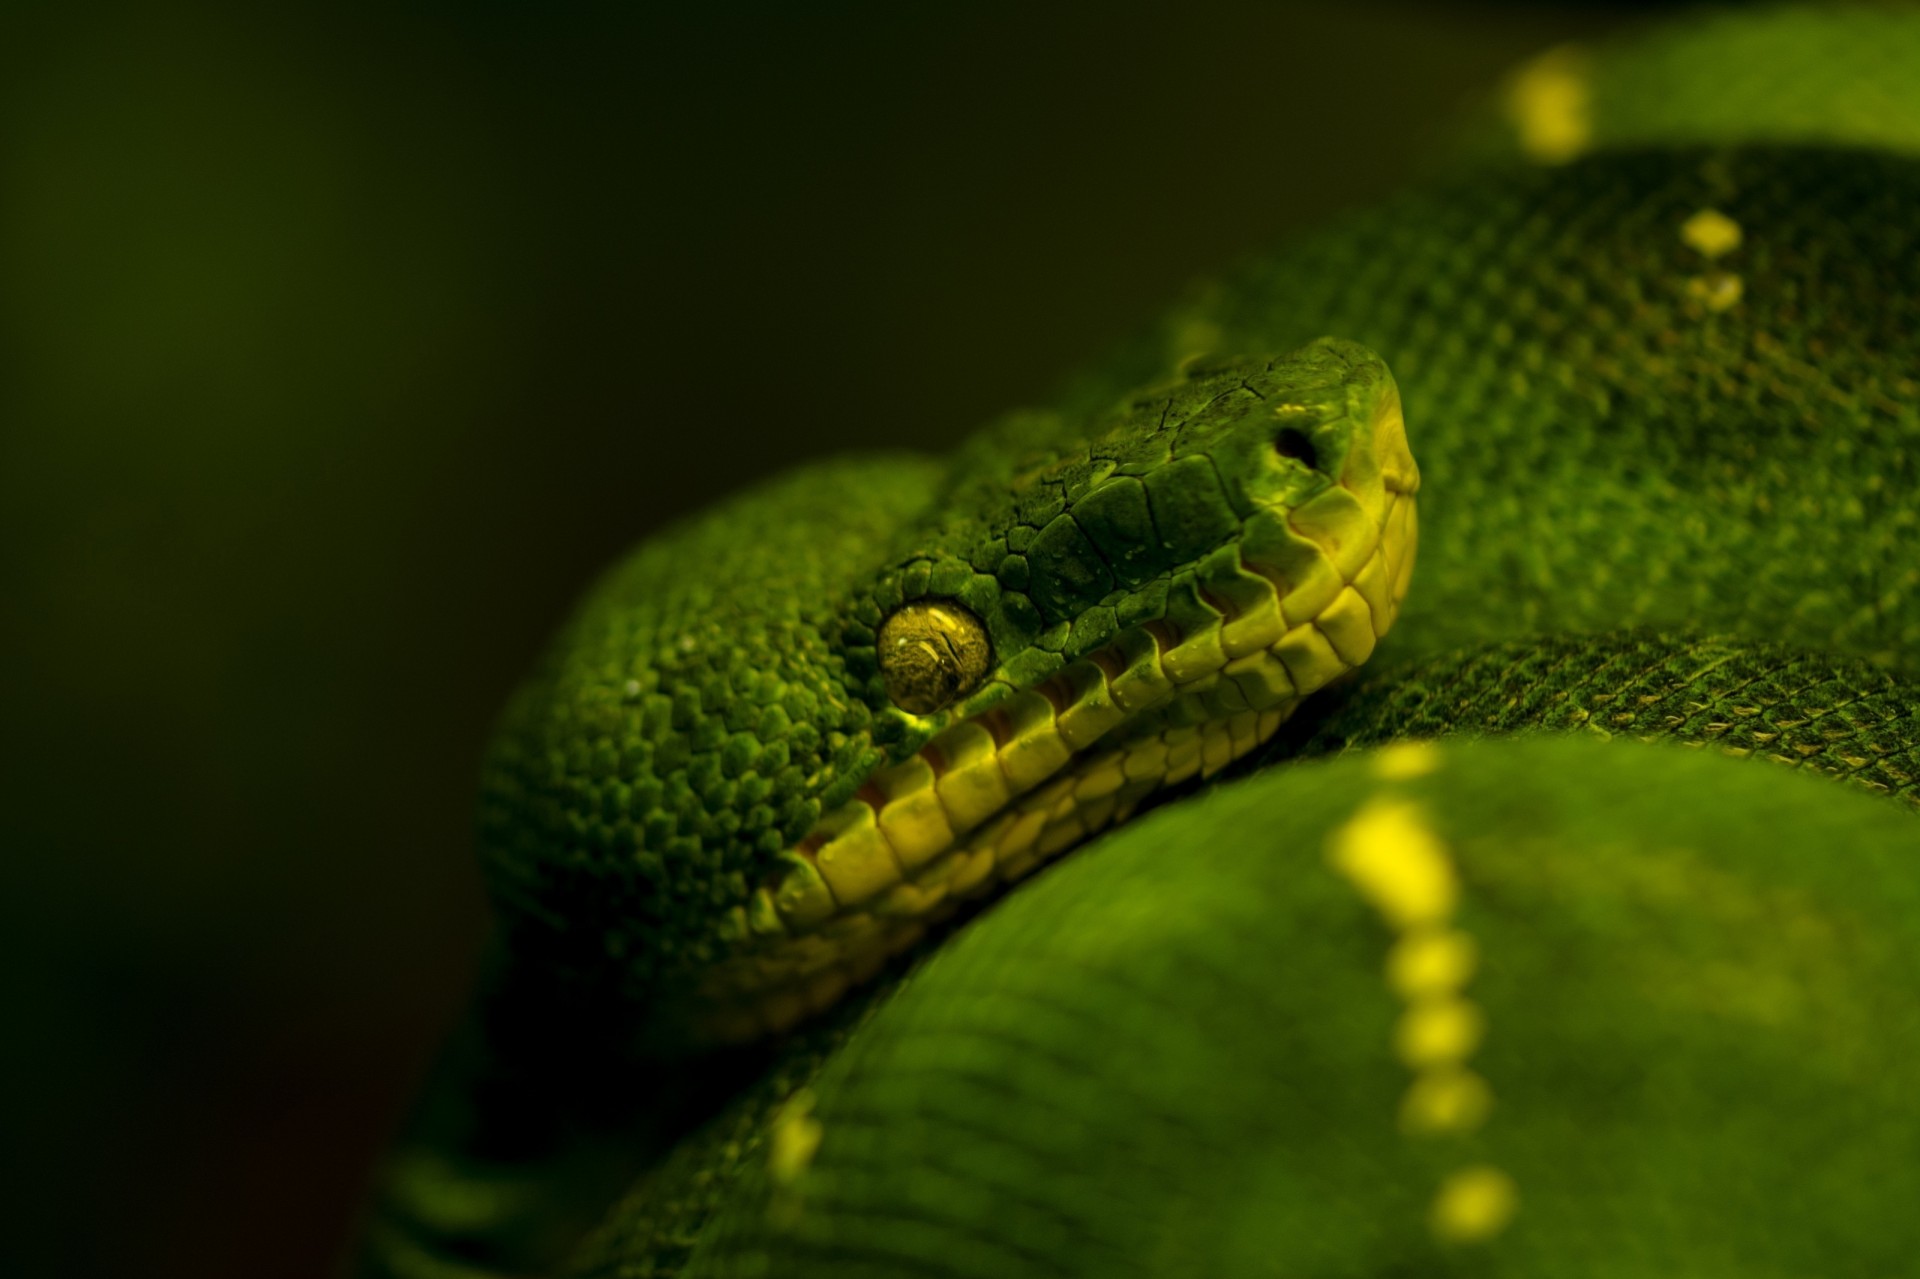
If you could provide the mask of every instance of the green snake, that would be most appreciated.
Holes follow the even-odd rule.
[[[381,1175],[357,1263],[366,1275],[1897,1275],[1920,1262],[1920,551],[1920,12],[1773,8],[1687,20],[1595,50],[1554,49],[1515,73],[1421,186],[1236,269],[1038,409],[1007,414],[947,459],[904,454],[825,461],[762,485],[647,541],[594,588],[505,713],[484,776],[480,839],[500,927],[485,985]]]

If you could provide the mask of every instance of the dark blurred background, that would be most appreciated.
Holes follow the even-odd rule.
[[[1462,96],[1538,46],[1607,29],[1634,15],[1623,5],[1338,3],[750,3],[697,7],[509,3],[15,4],[0,24],[0,709],[0,1026],[4,1026],[0,1270],[11,1274],[318,1275],[335,1263],[365,1170],[460,1001],[486,924],[468,839],[475,766],[493,710],[584,582],[637,537],[747,480],[832,449],[882,444],[944,447],[990,413],[1028,399],[1150,315],[1190,277],[1405,182]]]

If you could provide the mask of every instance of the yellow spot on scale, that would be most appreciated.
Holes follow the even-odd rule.
[[[1415,1071],[1462,1064],[1477,1048],[1485,1028],[1485,1018],[1480,1009],[1469,1001],[1450,995],[1414,1003],[1404,1011],[1396,1025],[1394,1035],[1395,1051],[1404,1065]]]
[[[1715,272],[1707,275],[1690,277],[1687,283],[1688,295],[1714,312],[1720,312],[1730,309],[1741,300],[1744,290],[1742,276],[1728,272]]]
[[[1472,1131],[1483,1123],[1492,1106],[1491,1089],[1484,1079],[1466,1068],[1444,1068],[1423,1073],[1415,1078],[1403,1098],[1399,1117],[1401,1130],[1411,1135],[1459,1134]]]
[[[1477,951],[1471,936],[1454,929],[1430,928],[1406,934],[1394,945],[1387,958],[1387,979],[1390,986],[1403,1000],[1412,1001],[1455,993],[1471,979],[1477,964]]]
[[[1715,259],[1739,247],[1742,239],[1742,229],[1736,221],[1714,209],[1708,208],[1696,212],[1684,222],[1679,232],[1684,243],[1710,259]]]
[[[768,1144],[768,1167],[770,1176],[777,1185],[787,1186],[798,1180],[811,1164],[822,1140],[823,1127],[813,1116],[814,1098],[810,1090],[802,1089],[789,1099],[776,1116],[771,1127]]]
[[[1471,1243],[1485,1240],[1501,1232],[1511,1220],[1517,1207],[1517,1189],[1512,1179],[1500,1169],[1487,1165],[1474,1165],[1457,1170],[1449,1175],[1439,1188],[1432,1206],[1429,1222],[1433,1234],[1440,1240],[1450,1243]]]
[[[1441,751],[1437,744],[1430,741],[1412,741],[1393,744],[1377,752],[1373,758],[1373,774],[1383,780],[1400,781],[1427,775],[1437,770],[1441,762]]]
[[[1457,881],[1443,844],[1417,805],[1403,800],[1375,799],[1329,836],[1327,855],[1334,869],[1347,878],[1395,930],[1404,930],[1441,923],[1451,915],[1458,894]]]
[[[1592,140],[1591,95],[1588,58],[1579,48],[1568,45],[1547,50],[1522,67],[1509,84],[1505,107],[1517,134],[1520,148],[1529,158],[1544,164],[1561,164],[1575,159],[1587,149]]]

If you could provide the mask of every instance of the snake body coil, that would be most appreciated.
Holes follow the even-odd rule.
[[[1595,53],[1557,49],[1522,70],[1432,181],[1210,284],[1044,410],[1009,415],[948,460],[901,456],[820,463],[648,542],[595,589],[508,713],[489,766],[482,832],[504,926],[489,987],[388,1171],[365,1255],[368,1273],[651,1275],[1900,1275],[1920,1252],[1920,863],[1920,75],[1920,13],[1781,9],[1703,19]],[[943,942],[940,929],[1050,859],[1116,825]],[[1234,779],[1137,817],[1177,782]]]

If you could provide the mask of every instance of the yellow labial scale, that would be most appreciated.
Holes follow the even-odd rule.
[[[1454,995],[1448,994],[1416,1001],[1404,1011],[1395,1026],[1394,1043],[1396,1053],[1403,1064],[1414,1071],[1462,1064],[1476,1049],[1485,1031],[1485,1018],[1478,1005]]]
[[[1001,858],[995,868],[1001,882],[1012,882],[1024,877],[1043,862],[1051,859],[1086,837],[1088,831],[1075,816],[1048,823],[1031,846]]]
[[[1000,763],[1011,788],[1018,793],[1029,790],[1057,772],[1069,761],[1071,752],[1059,733],[1050,704],[1038,694],[1029,692],[1010,698],[1002,707],[1013,729],[1013,735],[1000,751]]]
[[[1238,714],[1251,709],[1245,694],[1237,682],[1222,671],[1211,680],[1204,699],[1212,719]]]
[[[1372,654],[1377,638],[1372,613],[1355,588],[1349,587],[1342,591],[1316,621],[1315,626],[1325,637],[1339,658],[1350,668],[1365,662]]]
[[[1416,559],[1418,518],[1416,502],[1403,496],[1396,504],[1393,518],[1399,522],[1400,532],[1395,540],[1401,551],[1392,581],[1392,597],[1397,607],[1407,596]]]
[[[776,911],[791,932],[802,932],[818,926],[836,913],[838,906],[825,880],[812,862],[797,855],[790,854],[783,858],[786,868],[774,888],[773,899]]]
[[[1257,746],[1261,740],[1258,729],[1259,716],[1257,712],[1247,712],[1235,716],[1227,722],[1227,726],[1233,745],[1236,758],[1249,752]]]
[[[933,780],[932,770],[924,758],[916,754],[898,763],[878,769],[868,779],[867,786],[876,791],[888,802],[910,796],[931,787]]]
[[[1242,612],[1222,628],[1221,639],[1222,649],[1229,661],[1266,649],[1279,639],[1287,628],[1280,604],[1271,585],[1262,578],[1259,582],[1259,594],[1251,603],[1242,605]]]
[[[1220,722],[1211,726],[1202,739],[1201,750],[1202,775],[1210,777],[1232,762],[1235,756],[1233,741],[1226,722]]]
[[[1016,814],[992,846],[992,853],[995,861],[1002,861],[1025,852],[1038,840],[1048,823],[1048,815],[1042,811],[1024,811]]]
[[[1457,879],[1444,845],[1416,805],[1400,799],[1375,799],[1329,836],[1328,853],[1331,863],[1394,928],[1404,931],[1443,924],[1451,916],[1458,896]]]
[[[1084,801],[1076,816],[1085,834],[1090,835],[1106,828],[1113,819],[1118,805],[1117,792],[1112,792]]]
[[[773,893],[769,888],[763,886],[757,889],[749,900],[746,910],[749,935],[759,939],[777,939],[789,936],[789,930],[777,907]]]
[[[863,944],[875,937],[883,930],[883,925],[874,917],[871,906],[865,909],[846,912],[820,929],[814,936],[838,947],[840,953]]]
[[[1467,1068],[1432,1070],[1416,1076],[1403,1098],[1399,1118],[1401,1130],[1411,1135],[1432,1135],[1468,1132],[1480,1127],[1492,1107],[1492,1093],[1485,1080]]]
[[[1172,724],[1159,736],[1167,745],[1167,751],[1176,751],[1191,741],[1200,741],[1200,726],[1196,724]]]
[[[1295,703],[1290,702],[1274,709],[1261,711],[1257,721],[1260,740],[1264,741],[1271,737],[1286,720],[1291,713]]]
[[[1062,738],[1073,751],[1083,750],[1127,718],[1127,712],[1112,698],[1103,672],[1090,662],[1075,662],[1066,669],[1076,695],[1075,700],[1058,714],[1056,723]]]
[[[961,723],[941,734],[934,743],[946,765],[945,771],[936,779],[935,788],[955,832],[970,830],[1001,810],[1012,799],[1007,779],[996,756],[996,750],[991,734],[977,724]]]
[[[1450,995],[1465,987],[1477,967],[1477,949],[1472,938],[1460,930],[1444,927],[1428,927],[1405,933],[1390,951],[1386,963],[1386,975],[1390,988],[1403,1000],[1412,1001]]]
[[[974,895],[992,880],[999,855],[995,847],[987,846],[965,851],[957,857],[955,869],[948,882],[950,897],[959,898]]]
[[[1198,730],[1189,728],[1169,730],[1166,736],[1168,752],[1164,778],[1169,784],[1184,780],[1199,770],[1201,755],[1201,743]]]
[[[1462,1168],[1450,1173],[1438,1190],[1429,1216],[1429,1225],[1435,1237],[1445,1242],[1462,1244],[1482,1241],[1500,1233],[1513,1217],[1518,1205],[1518,1192],[1513,1179],[1500,1169],[1484,1164]]]
[[[1385,554],[1383,550],[1377,550],[1354,580],[1350,589],[1357,591],[1367,608],[1376,640],[1385,635],[1391,626],[1395,611],[1392,598]]]
[[[1051,820],[1039,836],[1029,854],[1049,858],[1064,850],[1089,832],[1077,808],[1061,818]]]
[[[1168,748],[1164,741],[1156,737],[1129,744],[1124,752],[1122,765],[1125,775],[1130,782],[1142,782],[1151,784],[1164,775],[1168,754]]]
[[[1335,597],[1346,584],[1324,551],[1316,546],[1311,548],[1307,569],[1303,572],[1296,570],[1292,582],[1292,588],[1280,602],[1284,622],[1289,631],[1315,618]]]
[[[1180,688],[1176,696],[1168,702],[1163,722],[1170,727],[1179,726],[1198,726],[1213,718],[1216,712],[1207,697],[1219,680],[1219,672],[1210,672],[1199,679]]]
[[[919,871],[913,882],[913,886],[926,890],[944,886],[955,872],[960,851],[956,849],[947,851]]]
[[[837,902],[843,907],[862,904],[902,879],[901,866],[868,805],[855,800],[837,813],[836,830],[816,851],[814,861]]]
[[[1076,799],[1083,803],[1102,798],[1117,792],[1126,780],[1123,764],[1124,757],[1118,752],[1108,752],[1089,763],[1081,773],[1076,776],[1073,792]]]
[[[1295,699],[1295,691],[1291,679],[1282,663],[1272,654],[1263,650],[1235,660],[1225,668],[1222,674],[1236,685],[1248,707],[1256,711],[1265,711]]]
[[[1052,808],[1064,801],[1070,801],[1078,781],[1077,773],[1054,777],[1045,785],[1014,800],[1015,811],[1043,810]]]
[[[921,917],[946,897],[948,889],[947,883],[926,884],[916,883],[901,883],[882,895],[874,904],[872,909],[877,917],[888,920]]]
[[[1110,694],[1115,702],[1129,714],[1138,713],[1169,695],[1175,686],[1163,671],[1158,647],[1151,636],[1140,630],[1131,630],[1121,634],[1113,645],[1126,662],[1124,669],[1110,682]]]
[[[926,786],[892,800],[880,811],[877,821],[880,831],[906,874],[911,875],[954,844],[955,833],[933,783],[932,771],[925,761],[915,757],[915,761],[925,773]]]
[[[1274,649],[1275,654],[1284,665],[1296,689],[1302,696],[1317,690],[1344,672],[1348,668],[1324,635],[1309,623],[1296,627],[1288,632]]]
[[[1187,685],[1213,674],[1226,664],[1227,657],[1222,645],[1220,626],[1210,625],[1196,634],[1185,638],[1162,656],[1162,664],[1167,676],[1177,685]]]
[[[1364,565],[1375,545],[1374,524],[1357,497],[1346,489],[1334,485],[1295,507],[1286,515],[1286,523],[1295,533],[1319,546],[1342,581],[1350,580]]]
[[[1147,779],[1127,778],[1114,797],[1123,810],[1128,806],[1136,803],[1156,789],[1161,778],[1157,774]],[[1123,820],[1126,815],[1124,811],[1116,811],[1115,820]]]
[[[1036,849],[1028,849],[1010,859],[1001,860],[995,864],[994,884],[1003,886],[1015,882],[1024,877],[1039,863],[1041,856]]]

